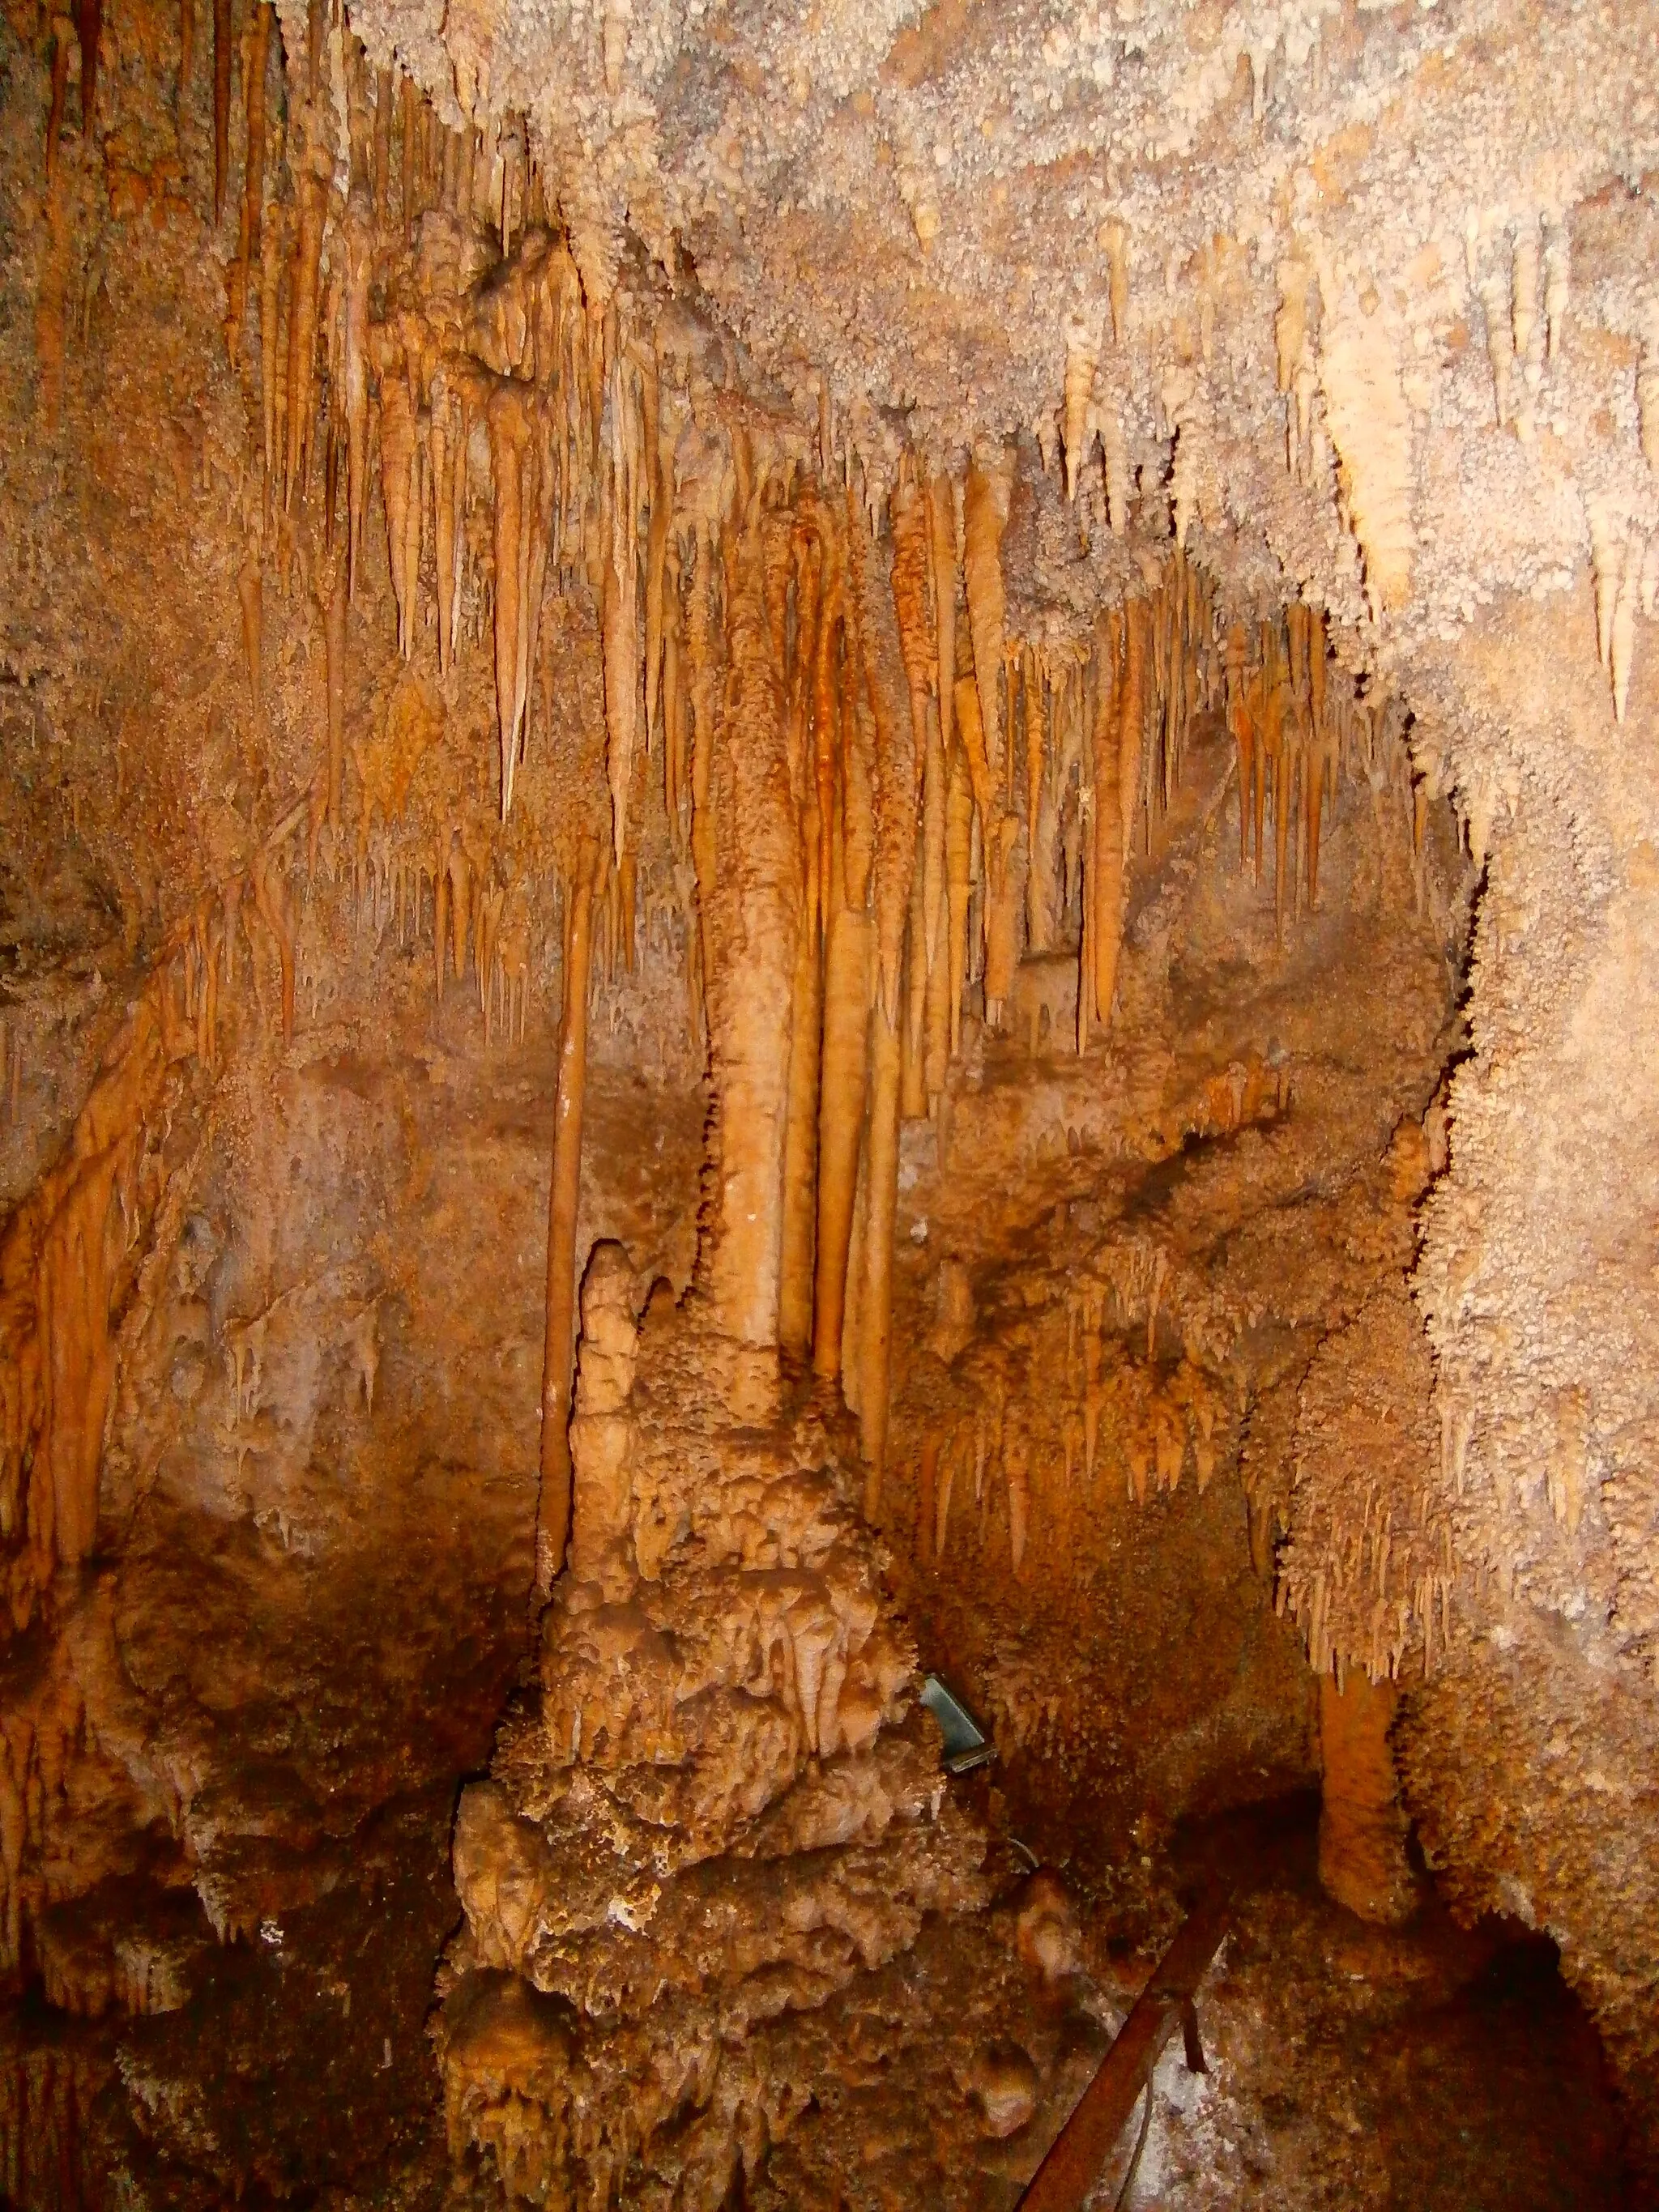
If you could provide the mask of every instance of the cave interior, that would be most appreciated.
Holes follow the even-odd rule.
[[[1527,2212],[1659,2203],[1659,22],[1646,0],[5,0],[0,50],[0,2203],[18,2212],[1012,2211],[1016,2204]],[[1160,1993],[1170,1944],[1209,1911],[1224,1932],[1133,2115],[1065,2197],[1064,2148]],[[939,1685],[973,1717],[989,1756],[947,1758]]]

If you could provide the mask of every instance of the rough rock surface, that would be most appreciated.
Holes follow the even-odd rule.
[[[1319,1706],[1386,1682],[1397,1717],[1346,1801],[1395,1844],[1408,1815],[1443,1902],[1547,1932],[1603,2040],[1638,2159],[1656,2162],[1659,1580],[1652,1092],[1659,736],[1659,63],[1644,9],[1504,0],[933,0],[782,9],[761,0],[388,0],[14,5],[0,35],[0,2193],[31,2207],[341,2192],[413,2204],[457,2189],[639,2188],[809,2203],[861,2160],[879,2202],[1010,2200],[1103,2037],[1104,1977],[1054,1990],[1006,1887],[1010,1827],[1085,1878],[1088,1928],[1155,1943],[1175,1824],[1314,1778]],[[944,1785],[914,1696],[918,1651],[978,1702],[1000,1757],[972,1813]],[[1239,2126],[1294,2200],[1320,2162],[1239,2037]],[[449,1802],[459,1803],[439,2083],[421,2023],[447,1927]],[[935,2088],[936,2129],[872,2085],[897,2055]],[[1315,1911],[1266,1907],[1307,1988]],[[1589,2046],[1553,2000],[1535,2008],[1573,2067]],[[1409,1930],[1350,1978],[1393,1987]],[[1312,2136],[1351,2133],[1327,2079]],[[533,1631],[536,1675],[495,1725]]]

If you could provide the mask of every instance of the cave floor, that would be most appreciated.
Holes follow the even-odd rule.
[[[1082,1897],[1084,1977],[1048,2002],[1021,1984],[1008,1905],[969,1922],[930,1921],[912,1951],[848,1987],[816,2017],[811,2043],[840,2075],[734,2197],[759,2212],[813,2205],[881,2212],[921,2204],[1011,2209],[1208,1868],[1222,1863],[1243,1887],[1232,1932],[1198,2000],[1209,2075],[1188,2075],[1177,2039],[1158,2066],[1149,2138],[1127,2203],[1183,2212],[1244,2204],[1540,2212],[1565,2206],[1635,2207],[1598,2040],[1543,1940],[1494,1925],[1460,1931],[1429,1892],[1414,1922],[1399,1931],[1370,1928],[1323,1897],[1316,1875],[1316,1804],[1306,1796],[1214,1820],[1089,1879]],[[211,1948],[185,2008],[153,2020],[76,2021],[31,2000],[0,2022],[14,2166],[0,2181],[0,2202],[30,2208],[243,2204],[397,2209],[499,2202],[486,2185],[466,2194],[447,2173],[437,2073],[425,2033],[435,1955],[456,1915],[447,1868],[451,1790],[438,1783],[380,1808],[314,1900],[283,1916],[280,1933]],[[1030,2120],[1000,2139],[979,2118],[971,2083],[1011,2039],[1028,2049],[1042,2087]],[[1091,2203],[1115,2204],[1133,2129]],[[1012,1888],[1020,1863],[997,1844]]]
[[[1644,2205],[1625,2168],[1622,2130],[1595,2029],[1559,1974],[1553,1946],[1515,1925],[1459,1929],[1426,1886],[1414,1920],[1398,1930],[1370,1927],[1323,1895],[1316,1877],[1317,1800],[1304,1796],[1212,1820],[1090,1883],[1083,1933],[1087,1988],[1059,1998],[1031,2041],[1043,2092],[1030,2121],[1006,2140],[957,2131],[963,2051],[983,2028],[959,1937],[932,1927],[909,1958],[860,1984],[837,2004],[843,2048],[859,2055],[860,2122],[811,2111],[744,2201],[774,2212],[808,2203],[878,2212],[922,2203],[1011,2209],[1182,1916],[1182,1904],[1218,1864],[1241,1886],[1232,1930],[1197,2001],[1208,2075],[1188,2074],[1177,2036],[1158,2066],[1148,2139],[1124,2203],[1142,2212],[1220,2212],[1220,2207],[1400,2208],[1400,2212],[1552,2212],[1552,2208]],[[1097,2212],[1116,2205],[1137,2131],[1131,2125],[1088,2203]]]

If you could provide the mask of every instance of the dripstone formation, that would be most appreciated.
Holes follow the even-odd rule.
[[[1234,1938],[1203,1998],[1213,2075],[1158,2074],[1139,2185],[1170,2204],[1640,2202],[1657,2168],[1659,1543],[1655,1040],[1659,1037],[1659,60],[1643,9],[1487,0],[726,3],[188,0],[14,3],[0,43],[0,2199],[40,2212],[222,2203],[1012,2206],[1217,1856],[1243,1882]],[[995,1762],[952,1777],[920,1691],[936,1673],[979,1715]],[[1278,2084],[1285,2012],[1324,2023]]]

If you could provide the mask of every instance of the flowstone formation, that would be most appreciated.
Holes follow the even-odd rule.
[[[507,1726],[489,1780],[465,1790],[456,1817],[455,1874],[467,1924],[445,1960],[439,2036],[451,2151],[488,2150],[509,2199],[722,2205],[740,2161],[751,2177],[816,2093],[801,2016],[912,1944],[927,1914],[968,1912],[987,1902],[982,1838],[946,1796],[934,1725],[918,1704],[914,1650],[895,1622],[830,1438],[811,1413],[776,1430],[733,1429],[708,1378],[723,1350],[664,1300],[636,1324],[635,1274],[619,1247],[599,1246],[584,1279],[580,1374],[571,1436],[575,1498],[570,1561],[543,1623],[538,1686]]]

